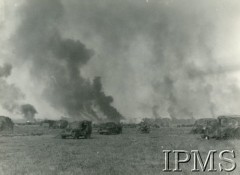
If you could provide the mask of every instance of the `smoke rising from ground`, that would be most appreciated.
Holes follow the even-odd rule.
[[[37,112],[33,105],[29,104],[27,104],[21,105],[23,99],[24,101],[25,97],[25,96],[21,90],[14,84],[9,83],[7,80],[7,78],[11,75],[12,69],[12,65],[8,63],[6,63],[2,65],[4,66],[0,66],[0,103],[1,107],[9,112],[9,114],[14,115],[19,114],[17,113],[22,113],[25,119],[26,119],[29,121],[35,121],[35,119],[34,117]]]
[[[37,111],[33,105],[29,104],[24,104],[22,105],[21,106],[21,112],[26,120],[30,122],[32,122],[36,121],[35,116],[35,115],[37,112]]]
[[[156,105],[152,107],[152,111],[154,119],[155,118],[160,118],[162,117],[158,114],[159,106]]]
[[[224,49],[229,48],[224,43],[228,40],[220,35],[224,32],[225,25],[230,21],[231,17],[236,15],[240,5],[236,0],[230,4],[223,1],[216,1],[206,2],[182,0],[178,1],[156,1],[152,0],[147,3],[139,1],[131,1],[127,0],[122,2],[110,1],[100,1],[77,3],[72,1],[65,3],[66,9],[66,20],[70,25],[64,29],[65,34],[83,38],[89,45],[96,46],[99,56],[90,61],[89,67],[86,71],[89,76],[96,74],[102,75],[104,84],[108,91],[116,98],[115,103],[126,116],[149,117],[153,117],[152,106],[159,106],[158,112],[160,116],[169,116],[173,118],[191,117],[210,117],[214,115],[225,113],[239,113],[238,106],[240,102],[240,97],[232,98],[233,94],[238,89],[233,81],[236,81],[227,74],[231,68],[226,69],[224,64],[218,58],[222,51],[216,45],[222,44]],[[82,31],[78,33],[75,29]],[[228,55],[232,56],[231,51]]]
[[[24,95],[18,87],[11,83],[7,82],[7,77],[11,75],[12,65],[7,63],[6,63],[2,66],[0,66],[0,103],[1,107],[11,113],[17,112],[18,105],[19,101],[20,100],[24,99]]]
[[[17,21],[19,25],[13,34],[11,40],[16,55],[13,59],[13,66],[20,62],[25,64],[28,70],[21,69],[24,73],[30,70],[31,77],[29,81],[42,95],[34,98],[40,97],[49,103],[51,107],[67,115],[76,117],[80,115],[86,118],[98,118],[100,113],[102,117],[113,113],[119,119],[120,117],[114,106],[125,116],[134,118],[157,117],[164,117],[168,116],[173,118],[194,117],[209,117],[226,113],[240,113],[239,108],[240,100],[239,81],[234,74],[238,73],[240,62],[238,27],[240,3],[236,0],[229,2],[215,0],[211,1],[170,0],[152,0],[146,3],[146,1],[132,0],[114,1],[110,0],[98,1],[80,1],[70,0],[66,1],[52,0],[26,1],[17,9]],[[105,96],[110,93],[113,97]],[[35,97],[33,92],[30,97]],[[28,90],[22,89],[24,93]]]
[[[59,0],[54,0],[50,2],[45,0],[41,1],[35,0],[24,5],[20,12],[22,16],[20,25],[17,31],[17,35],[12,38],[16,42],[15,47],[23,62],[30,61],[32,65],[31,72],[33,78],[38,80],[45,85],[43,92],[44,97],[56,110],[63,110],[69,117],[97,120],[102,120],[94,107],[99,107],[100,111],[107,117],[107,120],[119,121],[122,117],[120,113],[111,105],[114,99],[110,96],[106,96],[102,90],[100,78],[96,78],[93,82],[81,76],[81,69],[89,60],[93,56],[93,51],[89,49],[79,40],[64,38],[62,37],[58,28],[60,24],[61,18],[64,13],[62,5]]]

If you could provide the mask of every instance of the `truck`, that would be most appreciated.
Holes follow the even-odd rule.
[[[110,122],[106,122],[108,123],[104,123],[100,124],[99,128],[98,133],[103,135],[103,134],[107,135],[114,134],[121,134],[122,132],[122,125],[120,123]]]
[[[209,123],[204,129],[202,136],[202,138],[208,139],[213,138],[218,139],[237,138],[239,138],[240,134],[240,115],[226,115],[222,116],[219,116],[216,123]]]
[[[192,134],[203,134],[204,130],[205,129],[207,125],[215,125],[213,124],[218,122],[219,121],[215,118],[201,118],[197,120],[196,120],[191,131]]]
[[[77,139],[82,138],[80,137],[87,139],[89,139],[91,137],[92,131],[92,122],[87,120],[83,120],[85,121],[76,121],[68,124],[67,128],[61,133],[62,140],[63,139],[70,138]]]

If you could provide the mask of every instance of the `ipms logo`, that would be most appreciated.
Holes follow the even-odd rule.
[[[236,163],[234,160],[235,156],[235,152],[232,150],[224,150],[219,152],[215,150],[211,150],[209,151],[206,159],[204,160],[198,150],[191,150],[190,152],[185,150],[163,150],[163,152],[165,156],[165,168],[162,170],[165,172],[182,172],[181,165],[182,164],[188,163],[191,159],[192,157],[192,162],[193,162],[191,171],[194,172],[215,172],[219,171],[220,172],[224,171],[226,172],[230,172],[234,171],[236,167]],[[171,158],[175,159],[174,160],[174,167],[170,167],[169,163]],[[218,159],[219,160],[218,167],[215,167],[214,160]]]

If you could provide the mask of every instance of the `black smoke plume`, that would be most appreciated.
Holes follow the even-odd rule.
[[[12,38],[15,42],[16,50],[19,54],[23,62],[28,61],[32,63],[31,73],[34,79],[38,79],[39,83],[42,82],[46,85],[43,91],[44,98],[56,109],[68,114],[68,116],[76,118],[83,118],[95,120],[102,120],[99,114],[99,112],[104,114],[106,120],[112,120],[119,121],[122,115],[110,104],[113,102],[113,98],[109,96],[106,96],[102,89],[100,78],[97,78],[93,81],[86,79],[81,75],[81,69],[89,60],[93,56],[93,51],[85,46],[81,41],[69,38],[64,38],[58,29],[63,12],[64,13],[62,5],[59,0],[41,0],[43,1],[34,0],[28,2],[21,11],[22,19],[21,24],[18,29],[16,35]]]
[[[6,63],[2,66],[0,66],[0,78],[3,77],[7,77],[11,75],[12,67],[12,65],[7,63]]]
[[[29,104],[24,104],[22,105],[21,106],[21,112],[26,120],[30,122],[35,122],[35,115],[37,112],[37,111],[33,105]]]
[[[66,1],[54,0],[31,0],[24,3],[17,16],[17,22],[20,24],[12,39],[15,50],[17,62],[25,63],[31,67],[31,82],[35,80],[35,84],[44,86],[42,98],[48,101],[51,107],[75,117],[81,116],[98,119],[104,108],[99,106],[95,93],[93,79],[96,75],[101,76],[105,92],[114,95],[114,105],[126,116],[140,117],[145,116],[152,116],[152,107],[156,105],[160,106],[158,113],[162,116],[172,116],[173,118],[192,117],[192,115],[199,117],[208,117],[225,113],[240,113],[238,105],[240,103],[239,86],[235,77],[230,75],[239,67],[225,64],[226,59],[218,59],[225,56],[232,57],[233,53],[231,45],[226,41],[230,40],[234,47],[235,39],[225,35],[228,30],[232,31],[233,27],[226,27],[235,24],[233,18],[239,15],[239,2],[225,2],[217,0],[209,1],[193,1],[187,0],[171,1],[167,0],[159,1],[155,0],[149,1],[130,0],[114,1],[110,0],[98,1],[82,1],[70,0]],[[106,95],[107,103],[113,105],[111,98]],[[233,36],[237,36],[237,32],[233,32]],[[92,50],[96,51],[93,57]]]
[[[112,106],[111,105],[113,102],[113,97],[111,96],[106,96],[103,90],[101,82],[101,77],[95,77],[94,81],[93,82],[94,95],[94,99],[95,99],[101,110],[106,116],[111,116],[111,120],[114,121],[118,121],[118,120],[123,118],[123,116]]]

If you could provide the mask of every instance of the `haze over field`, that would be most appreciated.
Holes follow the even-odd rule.
[[[23,115],[19,111],[19,106],[26,104],[32,104],[37,110],[36,118],[56,118],[61,116],[80,117],[100,120],[105,118],[119,120],[123,116],[127,119],[150,117],[170,117],[174,118],[195,117],[209,117],[221,114],[240,114],[240,94],[240,33],[240,2],[236,0],[229,1],[225,0],[202,1],[192,0],[133,0],[114,1],[110,0],[84,0],[80,1],[72,0],[65,1],[55,0],[11,0],[5,1],[1,0],[1,9],[0,40],[1,47],[0,54],[0,113],[16,117]]]

